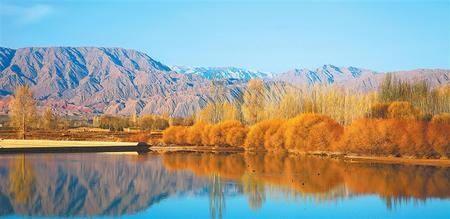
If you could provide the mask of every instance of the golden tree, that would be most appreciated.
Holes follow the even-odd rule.
[[[201,110],[196,114],[196,121],[210,124],[215,124],[220,122],[221,120],[222,122],[223,114],[223,106],[213,102],[210,102]]]
[[[43,117],[42,115],[41,125],[44,130],[53,130],[57,128],[57,118],[55,114],[53,112],[51,107],[48,107],[44,112]]]
[[[228,102],[226,102],[222,105],[223,115],[222,121],[235,120],[236,120],[240,121],[241,119],[240,113],[236,105],[233,104]]]
[[[292,93],[290,92],[284,95],[281,100],[278,107],[278,113],[281,118],[288,119],[292,118],[301,113],[301,103],[298,97]]]
[[[245,92],[244,97],[244,102],[242,107],[243,117],[247,124],[252,125],[262,120],[264,113],[264,108],[265,102],[264,104],[265,92],[265,88],[264,84],[262,80],[253,79],[248,82],[246,94]]]
[[[36,102],[33,96],[33,93],[28,85],[20,85],[16,87],[14,98],[11,105],[11,109],[9,113],[11,124],[18,129],[20,135],[25,139],[25,135],[28,129],[29,128],[35,126],[36,116]]]

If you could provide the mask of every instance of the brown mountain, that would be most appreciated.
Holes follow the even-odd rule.
[[[173,116],[186,116],[193,113],[205,105],[209,100],[218,98],[230,100],[240,100],[245,89],[245,82],[252,77],[263,77],[262,74],[237,74],[235,68],[220,68],[220,72],[215,71],[211,72],[211,68],[196,68],[195,72],[179,70],[175,71],[145,54],[134,50],[117,48],[77,47],[61,47],[12,49],[0,47],[0,110],[5,113],[16,85],[21,84],[27,84],[31,86],[41,107],[51,105],[59,114],[73,115],[101,113],[129,115],[134,112],[142,114],[158,114],[167,113]],[[266,98],[277,98],[287,84],[299,85],[321,83],[337,85],[363,92],[376,89],[382,80],[385,74],[353,67],[338,67],[331,65],[325,65],[314,70],[302,69],[296,69],[270,77],[271,73],[266,75],[267,86],[274,88],[270,94],[275,96]],[[418,70],[393,72],[398,78],[406,80],[425,80],[432,86],[450,83],[450,71],[437,69],[420,69]],[[221,80],[224,93],[219,97],[213,96],[213,90],[219,86],[212,81]]]
[[[40,100],[41,104],[51,104],[64,113],[94,113],[98,112],[116,114],[129,114],[133,112],[144,113],[167,113],[177,116],[189,115],[203,106],[210,97],[209,92],[213,86],[210,80],[193,74],[181,74],[171,71],[170,68],[154,60],[145,54],[132,50],[118,48],[68,47],[57,47],[53,48],[25,48],[16,50],[5,48],[0,48],[0,96],[6,96],[12,94],[17,84],[29,84],[35,92],[35,97]],[[225,98],[231,99],[236,94],[240,93],[239,84],[232,81],[228,81]]]
[[[323,84],[333,84],[350,89],[354,89],[357,91],[371,91],[377,89],[384,78],[386,74],[393,74],[395,78],[406,81],[425,81],[432,87],[434,87],[445,84],[450,84],[450,70],[438,69],[419,69],[407,71],[401,71],[381,73],[370,70],[353,67],[338,67],[331,65],[324,65],[314,70],[304,69],[294,69],[278,75],[272,79],[276,81],[282,81],[296,85],[309,85],[318,83]]]

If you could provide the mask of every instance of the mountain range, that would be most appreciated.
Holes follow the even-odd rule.
[[[252,78],[261,78],[270,86],[282,91],[284,86],[321,83],[332,84],[363,92],[376,89],[383,78],[385,74],[365,69],[353,67],[338,67],[331,65],[324,65],[314,70],[302,69],[295,69],[282,73],[276,74],[231,67],[193,67],[169,66],[155,60],[144,53],[129,49],[93,47],[36,47],[13,49],[0,47],[0,111],[6,112],[16,85],[21,84],[28,84],[32,89],[41,107],[51,105],[57,113],[71,115],[96,114],[100,113],[129,115],[134,112],[142,114],[157,114],[168,113],[173,116],[187,116],[202,108],[209,100],[216,99],[235,101],[240,99],[245,91],[245,83]],[[437,69],[420,69],[416,70],[392,72],[396,77],[406,80],[425,80],[432,86],[444,84],[449,84],[449,70]],[[218,96],[214,95],[214,90],[221,85],[223,93]]]

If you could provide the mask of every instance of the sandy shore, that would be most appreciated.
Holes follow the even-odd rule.
[[[0,148],[12,148],[35,147],[68,147],[75,146],[80,147],[103,146],[136,146],[139,142],[125,142],[91,141],[69,141],[47,140],[24,140],[8,139],[0,140]]]
[[[131,142],[122,142],[100,141],[67,141],[45,140],[11,140],[0,140],[0,154],[9,154],[32,153],[73,153],[94,152],[92,153],[101,152],[132,152],[145,153],[149,151],[149,145],[145,143]]]

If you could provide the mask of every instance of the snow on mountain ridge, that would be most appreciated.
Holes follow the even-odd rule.
[[[238,79],[242,80],[247,81],[254,78],[270,78],[274,74],[265,72],[234,67],[196,67],[178,66],[169,66],[172,70],[178,73],[185,74],[195,74],[203,77],[210,80],[213,79]]]

